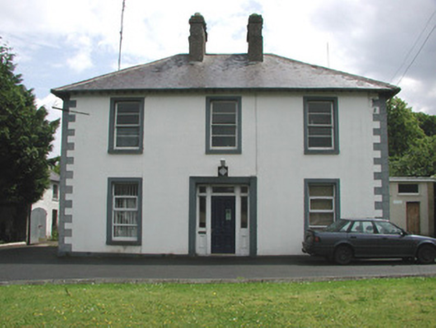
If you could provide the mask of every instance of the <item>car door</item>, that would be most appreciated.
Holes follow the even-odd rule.
[[[359,220],[354,222],[349,231],[349,243],[353,246],[354,250],[354,257],[374,257],[378,253],[377,236],[375,233],[374,225],[371,221]]]
[[[414,245],[413,240],[407,237],[402,230],[391,223],[384,221],[375,222],[375,226],[378,232],[379,238],[378,245],[379,243],[379,256],[384,257],[401,257],[414,256]]]

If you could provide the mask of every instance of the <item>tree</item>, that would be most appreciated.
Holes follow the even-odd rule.
[[[420,127],[417,119],[408,104],[398,97],[394,97],[388,101],[387,106],[388,126],[389,156],[395,158],[400,157],[413,145],[416,140],[424,137],[425,135]]]
[[[0,45],[0,172],[0,199],[2,203],[12,204],[16,207],[13,228],[8,227],[9,235],[2,239],[18,239],[23,240],[23,224],[24,226],[24,238],[26,225],[22,217],[31,204],[40,199],[49,182],[49,173],[47,156],[51,149],[51,143],[54,139],[54,134],[59,124],[59,120],[51,122],[46,120],[47,112],[44,107],[37,109],[35,103],[35,97],[32,90],[28,90],[22,83],[22,79],[20,75],[14,73],[15,66],[13,62],[14,56],[9,48],[4,45]],[[0,240],[5,233],[0,225]]]
[[[389,100],[387,105],[390,171],[390,176],[431,176],[436,174],[436,117],[422,113],[415,113],[404,101],[397,97]]]
[[[427,136],[432,136],[436,135],[436,116],[425,114],[427,113],[417,112],[419,113],[414,113],[418,121],[419,125],[424,132]]]
[[[414,146],[409,148],[402,157],[390,159],[390,165],[391,175],[396,176],[418,176],[422,177],[435,175],[436,171],[436,136],[427,137],[419,139],[414,143]]]

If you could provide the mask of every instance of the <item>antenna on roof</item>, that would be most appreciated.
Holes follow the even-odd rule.
[[[123,0],[122,4],[121,19],[120,35],[119,48],[118,66],[118,70],[120,70],[121,64],[121,51],[122,47],[123,31],[123,22],[124,14],[125,4],[125,0]]]

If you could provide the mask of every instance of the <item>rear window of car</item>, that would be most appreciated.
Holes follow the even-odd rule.
[[[326,228],[325,231],[332,232],[345,232],[348,230],[351,223],[351,221],[345,220],[337,220]]]

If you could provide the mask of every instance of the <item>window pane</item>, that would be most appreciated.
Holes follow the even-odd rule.
[[[232,113],[236,112],[236,106],[237,102],[233,101],[213,101],[212,104],[214,113]]]
[[[119,136],[117,137],[116,146],[119,147],[138,147],[139,145],[139,140],[138,136]]]
[[[313,185],[309,186],[309,192],[310,196],[333,196],[334,194],[334,186],[332,185]]]
[[[137,212],[127,211],[115,211],[114,214],[114,224],[117,225],[136,225],[137,223]]]
[[[419,191],[418,184],[399,184],[398,187],[398,192],[401,193],[419,193]]]
[[[236,124],[236,113],[230,114],[219,114],[213,113],[212,120],[212,124],[229,124],[233,125]]]
[[[248,226],[248,197],[241,197],[241,228],[247,228]]]
[[[117,130],[117,136],[120,137],[130,136],[131,137],[137,137],[139,134],[139,127],[118,127]]]
[[[334,214],[332,213],[310,213],[309,218],[309,225],[312,226],[326,226],[331,224],[334,220]]]
[[[137,196],[138,194],[138,185],[135,183],[118,183],[114,184],[114,195],[133,196]]]
[[[330,127],[320,127],[312,126],[308,128],[309,134],[309,138],[316,137],[331,137],[332,133],[332,128]]]
[[[206,226],[206,197],[200,197],[199,200],[199,227],[201,228],[205,228]]]
[[[383,234],[396,234],[398,235],[402,233],[402,230],[401,230],[395,226],[388,222],[375,222],[376,228],[377,226],[378,233]]]
[[[129,102],[119,102],[116,104],[118,113],[139,113],[139,102],[137,101],[131,101]]]
[[[310,202],[310,210],[333,210],[333,199],[311,199]]]
[[[234,193],[234,187],[228,186],[221,186],[219,187],[213,187],[212,192],[215,193]]]
[[[308,101],[308,106],[310,113],[331,113],[332,107],[332,102],[330,101],[310,101],[309,103]]]
[[[236,126],[230,126],[216,125],[212,127],[212,135],[215,136],[235,136],[236,134]]]
[[[139,113],[137,114],[122,114],[118,113],[117,118],[117,125],[138,125],[139,123]]]
[[[350,232],[357,233],[373,234],[374,232],[373,224],[371,222],[365,221],[356,221],[352,227],[350,231]]]
[[[312,111],[310,111],[309,114],[309,125],[315,124],[313,125],[331,125],[332,123],[332,117],[330,112],[325,114],[326,113],[312,113]]]
[[[116,197],[115,200],[115,208],[118,209],[136,209],[137,207],[137,199],[135,198],[126,198]]]
[[[236,137],[212,137],[212,147],[235,147],[236,145]]]
[[[308,144],[310,148],[332,148],[332,138],[330,137],[309,137]]]
[[[127,237],[133,238],[137,237],[137,227],[133,226],[114,226],[114,237],[122,238],[122,237],[126,238]]]

